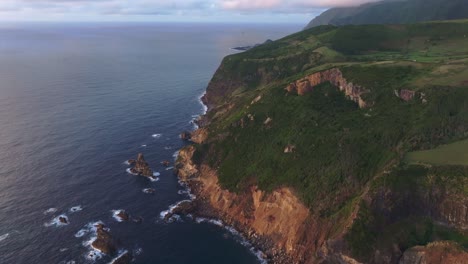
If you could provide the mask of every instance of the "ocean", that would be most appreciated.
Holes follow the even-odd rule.
[[[173,161],[175,152],[187,143],[178,138],[181,131],[194,129],[191,121],[204,110],[199,100],[214,72],[224,56],[234,53],[232,47],[250,45],[285,36],[301,29],[301,25],[281,25],[150,23],[37,23],[0,24],[0,263],[64,263],[110,263],[113,256],[94,255],[89,243],[95,235],[92,229],[93,223],[103,222],[117,241],[119,250],[132,252],[134,263],[246,263],[261,263],[246,241],[217,222],[196,221],[186,217],[169,222],[161,220],[161,213],[179,201],[190,198],[171,170],[159,164],[164,160]],[[125,161],[135,157],[142,152],[154,171],[160,173],[158,182],[126,173],[129,166]],[[124,209],[133,218],[144,220],[139,223],[128,221],[119,222],[113,215],[114,210]],[[62,215],[68,219],[68,224],[60,224],[57,218]],[[143,193],[144,188],[155,188],[155,194]]]

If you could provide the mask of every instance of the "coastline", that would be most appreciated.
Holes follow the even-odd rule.
[[[175,157],[175,163],[174,174],[178,177],[180,185],[185,188],[185,191],[189,198],[180,201],[172,205],[167,210],[160,212],[160,218],[165,221],[170,223],[179,220],[181,216],[185,216],[197,223],[209,223],[223,228],[233,235],[239,243],[248,249],[258,260],[260,264],[274,263],[283,264],[294,263],[290,257],[285,253],[279,250],[275,250],[273,242],[267,238],[256,234],[251,227],[244,225],[215,209],[204,195],[203,183],[193,178],[188,179],[181,175],[179,168],[184,165],[185,159],[180,157],[185,148],[194,144],[192,140],[190,143],[177,151]],[[202,114],[194,116],[191,122],[193,126],[192,134],[201,129],[206,125],[205,117],[210,108],[206,102],[206,90],[197,98],[203,109]]]
[[[167,222],[171,222],[179,220],[181,216],[185,216],[198,223],[204,222],[213,224],[225,229],[235,236],[239,243],[249,249],[250,252],[257,257],[259,263],[264,264],[271,263],[284,264],[297,263],[285,251],[277,248],[272,240],[265,236],[258,235],[250,225],[237,221],[228,215],[217,209],[210,203],[210,198],[205,196],[206,192],[203,182],[199,180],[201,172],[198,168],[192,174],[188,176],[181,172],[181,168],[187,166],[192,160],[187,160],[185,156],[185,150],[190,147],[199,142],[195,139],[188,144],[177,151],[174,172],[178,178],[180,185],[185,188],[185,191],[189,198],[180,201],[172,205],[166,210],[160,213],[160,218]],[[204,128],[207,124],[206,115],[210,108],[207,103],[206,94],[206,90],[202,95],[198,96],[199,103],[203,106],[203,112],[192,119],[191,123],[194,125],[194,129],[189,132],[193,135]]]
[[[234,219],[214,208],[206,197],[203,196],[203,184],[195,180],[186,182],[186,183],[191,191],[190,193],[196,197],[191,202],[193,206],[186,211],[182,210],[182,214],[189,214],[193,215],[194,220],[201,219],[207,219],[207,222],[213,223],[213,221],[221,221],[222,225],[215,224],[229,230],[232,233],[237,234],[249,244],[245,244],[242,240],[239,242],[250,250],[258,259],[261,264],[271,263],[280,264],[288,264],[295,263],[286,253],[275,249],[273,241],[263,236],[256,234],[254,230],[247,225],[240,223]]]

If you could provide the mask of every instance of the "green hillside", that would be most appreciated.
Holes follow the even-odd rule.
[[[311,21],[306,28],[316,27],[315,26],[332,24],[333,25],[345,25],[352,24],[356,25],[365,24],[399,24],[420,22],[424,21],[445,20],[468,18],[468,2],[464,0],[452,0],[448,1],[444,0],[386,0],[376,3],[370,3],[355,7],[341,8],[333,8],[326,11]]]
[[[441,188],[454,196],[468,197],[468,170],[462,167],[441,166],[428,169],[406,165],[404,158],[407,152],[434,149],[441,145],[468,138],[468,21],[432,22],[408,25],[324,26],[316,27],[255,48],[246,52],[226,57],[210,83],[205,99],[210,109],[205,118],[210,135],[206,143],[197,145],[196,159],[198,163],[204,163],[218,169],[220,185],[239,194],[249,186],[256,185],[265,190],[272,190],[284,186],[292,187],[316,216],[336,223],[336,234],[344,230],[341,221],[349,216],[354,208],[360,208],[358,220],[346,237],[353,256],[364,261],[369,260],[376,248],[391,248],[392,242],[401,245],[402,249],[440,239],[444,237],[457,237],[459,242],[466,246],[467,235],[446,227],[438,227],[439,218],[433,218],[425,212],[435,209],[423,209],[429,188]],[[326,82],[314,87],[312,92],[299,96],[284,90],[289,84],[304,77],[328,69],[339,69],[347,80],[369,90],[362,96],[368,107],[361,108],[330,83]],[[368,201],[384,190],[395,193],[405,193],[414,203],[391,200],[390,218],[376,217],[383,209]],[[381,232],[382,228],[397,228],[405,225],[398,237],[392,237],[392,232]],[[407,101],[398,96],[400,91],[411,91],[415,96]],[[444,156],[438,151],[424,152],[424,156]],[[284,153],[287,146],[295,146],[289,153]],[[411,154],[410,159],[420,159],[417,155]]]

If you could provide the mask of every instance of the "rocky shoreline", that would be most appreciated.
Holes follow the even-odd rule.
[[[186,181],[183,181],[191,191],[191,194],[197,196],[192,200],[183,201],[176,206],[173,210],[164,217],[166,221],[175,215],[191,215],[195,219],[207,219],[216,221],[221,220],[224,226],[230,228],[234,228],[242,237],[248,241],[259,254],[257,256],[266,263],[287,264],[296,263],[290,258],[288,254],[280,250],[275,249],[273,241],[265,237],[258,235],[248,226],[242,224],[217,210],[211,205],[207,198],[203,196],[204,191],[202,183],[195,180],[190,180]]]
[[[207,197],[207,191],[203,183],[200,179],[202,173],[198,167],[192,163],[192,158],[193,152],[187,156],[187,147],[180,150],[175,165],[175,173],[181,182],[187,187],[190,192],[192,199],[181,202],[163,217],[166,221],[170,221],[171,217],[175,215],[189,215],[196,219],[208,219],[216,221],[221,220],[225,227],[232,228],[251,244],[253,252],[258,252],[257,257],[264,263],[288,264],[295,263],[300,263],[292,258],[283,250],[276,247],[274,241],[267,237],[257,234],[249,224],[238,221],[220,210],[216,209],[210,201],[210,197]],[[205,141],[208,135],[207,131],[199,122],[200,128],[190,133],[190,140],[195,143],[201,143]],[[194,146],[188,145],[189,150]],[[203,116],[198,120],[204,120]]]

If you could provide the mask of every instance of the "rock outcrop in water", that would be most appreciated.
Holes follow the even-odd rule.
[[[106,227],[102,224],[97,224],[96,227],[96,231],[97,237],[92,243],[92,247],[100,251],[105,254],[110,255],[116,254],[117,248],[116,242]]]
[[[133,165],[133,168],[130,169],[131,172],[135,174],[153,178],[153,172],[149,166],[150,165],[146,162],[142,153],[139,153],[137,159],[135,160],[130,160],[127,162],[131,165]]]

